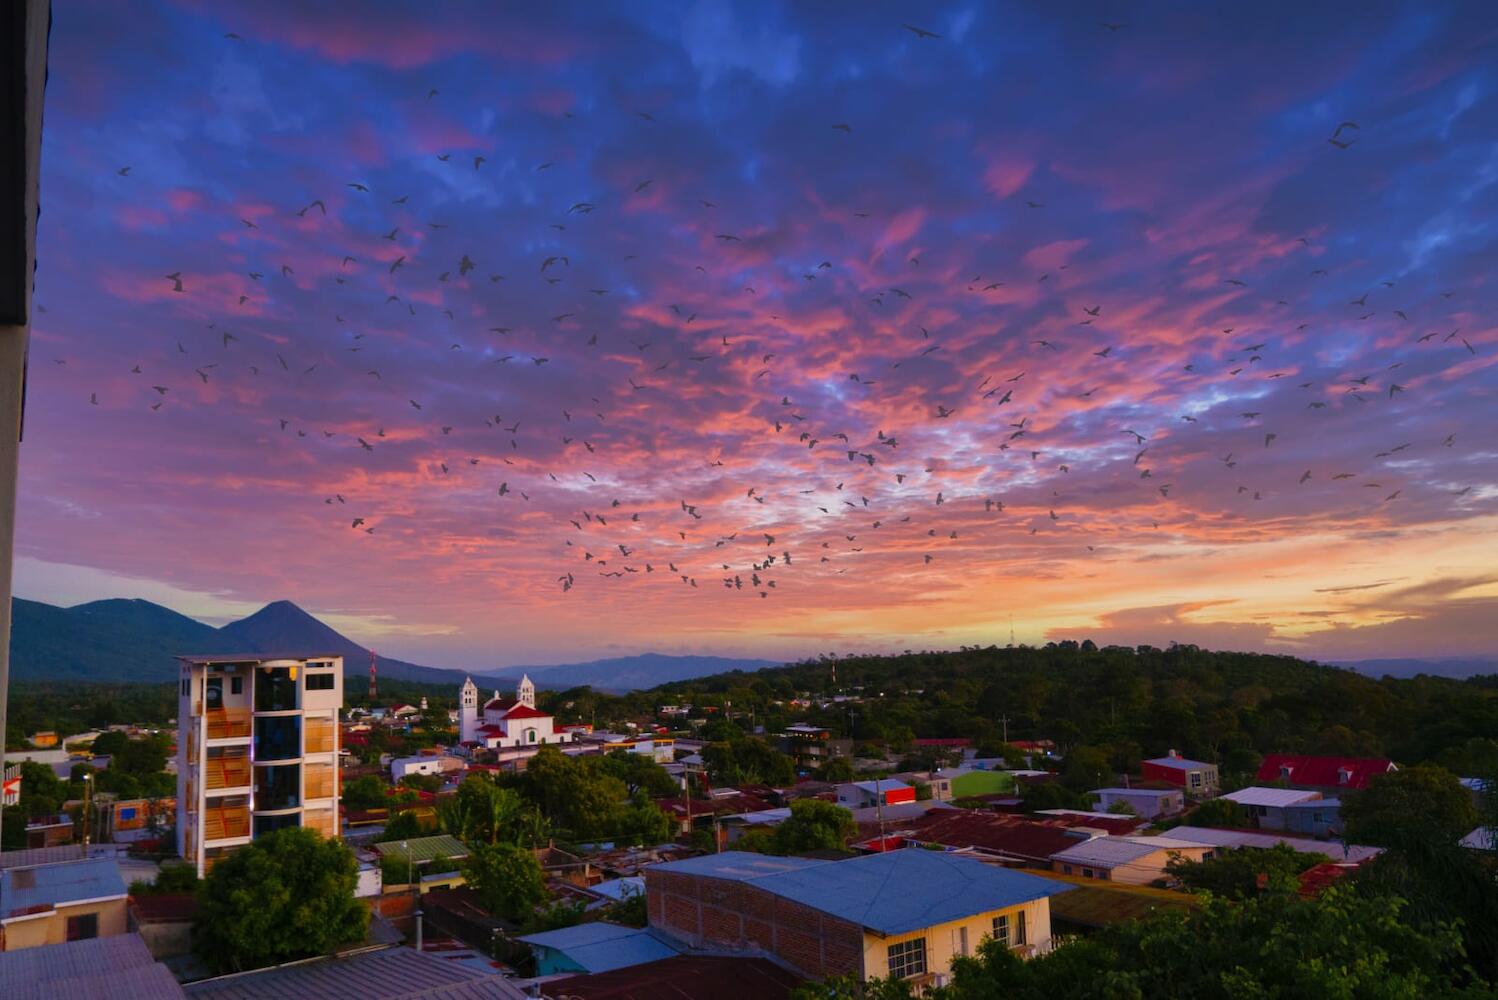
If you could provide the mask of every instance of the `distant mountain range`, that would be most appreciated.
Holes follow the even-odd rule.
[[[1371,677],[1377,678],[1387,675],[1397,678],[1409,678],[1422,674],[1456,679],[1460,679],[1487,674],[1498,674],[1498,658],[1453,658],[1437,659],[1393,658],[1352,661],[1322,661],[1334,665],[1349,668]]]
[[[14,600],[10,666],[15,680],[119,682],[170,681],[176,677],[176,654],[305,652],[343,654],[346,674],[362,676],[366,673],[371,652],[289,601],[275,601],[244,619],[216,628],[143,599],[108,599],[66,608],[18,598]],[[778,665],[774,660],[648,654],[559,665],[542,665],[470,671],[478,684],[505,687],[527,672],[540,687],[555,689],[586,685],[619,692],[738,669],[751,670]],[[415,682],[459,685],[468,672],[424,666],[379,655],[377,662],[379,676]]]

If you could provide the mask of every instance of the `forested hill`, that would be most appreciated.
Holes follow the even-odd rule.
[[[1043,647],[983,648],[818,660],[750,673],[737,672],[664,685],[649,693],[657,703],[679,701],[708,705],[731,701],[734,711],[753,709],[770,731],[795,716],[861,739],[958,736],[997,742],[1007,717],[1009,739],[1050,738],[1063,746],[1092,745],[1108,748],[1118,766],[1173,749],[1241,771],[1261,753],[1276,751],[1382,756],[1405,762],[1435,760],[1462,774],[1498,772],[1498,675],[1455,680],[1441,678],[1379,679],[1286,656],[1208,651],[1193,646],[1096,648],[1090,643],[1061,643]],[[863,696],[862,702],[795,711],[771,704],[805,693]]]

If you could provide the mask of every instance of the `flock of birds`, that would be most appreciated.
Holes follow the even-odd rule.
[[[588,577],[616,580],[661,573],[690,588],[714,585],[767,598],[793,567],[831,565],[832,572],[847,572],[845,557],[869,551],[925,566],[961,537],[957,523],[938,518],[961,506],[969,518],[1016,517],[1032,536],[1067,518],[1063,480],[1085,456],[1071,445],[1053,450],[1046,437],[1059,423],[1039,408],[1066,376],[1096,371],[1097,386],[1069,395],[1078,407],[1089,406],[1132,348],[1122,331],[1116,341],[1074,346],[1108,321],[1105,303],[1081,303],[1069,328],[1030,337],[1014,370],[973,377],[965,396],[931,402],[924,426],[854,432],[818,414],[828,399],[802,404],[776,378],[796,363],[793,332],[772,344],[706,312],[713,304],[659,303],[657,334],[593,327],[588,304],[616,293],[588,282],[588,249],[572,235],[610,215],[607,202],[560,198],[547,245],[521,272],[502,274],[481,266],[482,249],[453,246],[443,222],[414,219],[421,197],[349,179],[337,198],[327,192],[274,217],[239,218],[243,229],[278,228],[278,237],[294,241],[352,199],[359,214],[379,204],[386,221],[315,280],[325,313],[306,322],[339,330],[340,351],[313,358],[255,331],[255,316],[231,311],[297,291],[294,266],[269,259],[246,274],[252,284],[198,335],[130,368],[153,411],[170,410],[182,391],[176,380],[280,379],[308,393],[312,376],[354,380],[388,399],[388,409],[357,432],[317,428],[289,413],[255,425],[253,434],[353,448],[353,460],[396,444],[409,448],[414,426],[431,448],[485,437],[468,452],[412,461],[436,482],[480,479],[498,517],[506,504],[582,500],[559,520],[557,586],[565,593]],[[787,469],[815,455],[824,476],[792,494],[741,479],[764,466],[724,451],[701,458],[708,496],[630,497],[609,463],[654,417],[681,406],[680,386],[712,368],[749,397],[746,407]],[[361,364],[362,356],[413,350],[411,340],[355,331],[343,316],[383,297],[388,316],[403,312],[425,350],[478,364],[554,373],[589,352],[627,372],[608,396],[564,376],[550,411],[492,412],[478,420],[424,386],[411,364]],[[934,441],[948,425],[972,428],[976,418],[992,460],[1020,461],[1012,479],[1030,492],[1026,501],[971,488],[973,477],[940,461],[911,459],[901,440],[919,433]],[[1107,462],[1132,460],[1127,478],[1167,503],[1175,485],[1156,473],[1152,459],[1202,418],[1200,409],[1180,414],[1174,430],[1108,427],[1098,444]],[[1390,355],[1375,369],[1348,373],[1337,382],[1297,381],[1305,414],[1325,410],[1337,396],[1356,405],[1391,405],[1411,389],[1398,375],[1407,358]],[[867,358],[840,389],[860,405],[884,391],[910,391],[909,370],[953,345],[917,323],[896,360]],[[1384,281],[1374,292],[1348,296],[1348,321],[1367,320],[1380,310],[1411,326],[1407,349],[1452,351],[1449,364],[1479,351],[1458,329],[1422,333],[1396,302],[1396,281]],[[1195,362],[1174,373],[1216,383],[1237,379],[1296,380],[1293,361],[1275,370],[1273,337],[1246,337],[1210,370]],[[517,286],[534,299],[551,292],[559,304],[544,322],[499,324],[453,335],[481,312],[464,292]],[[370,473],[318,501],[345,532],[383,533],[379,475]],[[1290,484],[1238,483],[1236,492],[1247,501],[1318,479],[1355,482],[1381,503],[1395,503],[1411,488],[1382,473],[1311,467]],[[868,306],[913,306],[924,278],[920,254],[911,254],[908,281],[865,291]],[[1289,429],[1290,415],[1245,408],[1237,418],[1256,431],[1254,450],[1273,449]],[[195,299],[193,262],[160,276],[168,291],[216,311],[215,289]],[[1405,458],[1408,450],[1453,448],[1455,436],[1440,441],[1398,441],[1368,459]],[[974,275],[961,290],[981,297],[1023,279]],[[831,256],[806,266],[799,279],[810,284],[837,274],[842,266]],[[1327,141],[1348,156],[1362,129],[1351,121],[1341,123]],[[715,245],[728,255],[749,236],[709,221]],[[737,302],[753,303],[779,279],[770,274],[736,288]],[[483,171],[486,157],[442,154],[441,169]],[[616,191],[619,200],[655,194],[649,177]],[[1252,464],[1253,453],[1226,452],[1218,460],[1227,471]],[[905,24],[920,45],[948,44],[937,32]],[[796,319],[756,311],[759,321],[794,329]],[[654,126],[655,114],[626,110],[643,130]],[[718,203],[697,198],[702,219],[716,219]],[[1223,286],[1248,293],[1248,279],[1226,275]],[[1065,264],[1034,279],[1059,286]],[[1044,212],[1045,202],[1024,198],[1025,211]],[[123,165],[115,172],[128,184],[139,175]],[[835,121],[829,130],[850,135],[853,126]],[[1321,267],[1308,270],[1308,282],[1328,275]],[[496,398],[514,401],[520,394],[496,389]],[[758,306],[734,305],[731,317]]]

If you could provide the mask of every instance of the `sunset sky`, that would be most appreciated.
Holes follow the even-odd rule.
[[[1274,650],[1341,659],[1498,654],[1498,10],[1490,5],[1147,4],[410,3],[108,2],[55,4],[45,122],[37,284],[17,533],[17,594],[56,603],[135,595],[220,623],[286,597],[382,653],[432,665],[481,668],[651,651],[780,656],[1000,642],[1075,639]]]

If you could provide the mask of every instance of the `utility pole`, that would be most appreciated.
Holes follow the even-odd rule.
[[[1002,715],[1000,720],[1003,727],[1003,740],[1007,745],[1009,741],[1008,738],[1007,727],[1008,721],[1007,714],[1003,716]]]

